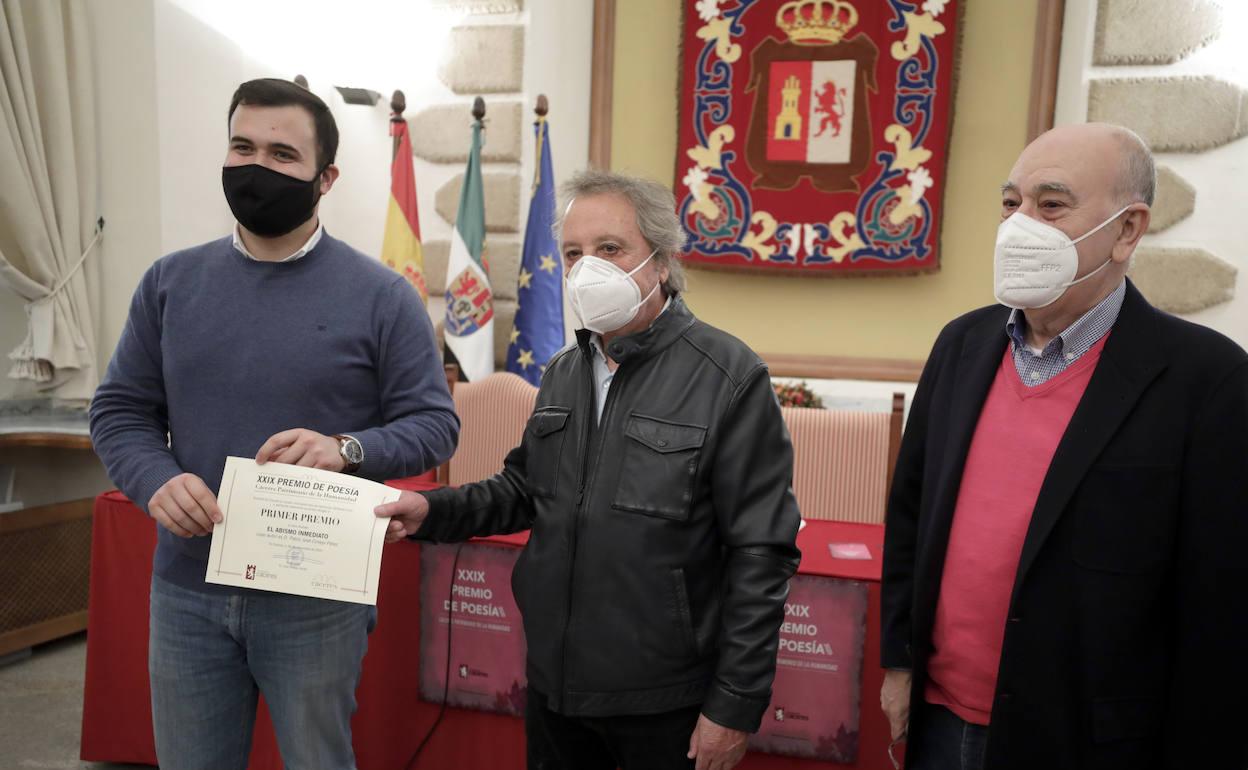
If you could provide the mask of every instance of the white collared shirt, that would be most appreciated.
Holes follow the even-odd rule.
[[[314,232],[301,248],[278,262],[293,262],[303,257],[317,245],[322,237],[324,231],[323,224],[319,223]],[[236,222],[233,232],[233,247],[247,258],[256,261],[265,261],[256,257],[248,251],[241,238],[240,225]]]
[[[593,334],[589,340],[592,353],[592,370],[596,387],[595,389],[597,421],[600,424],[610,386],[616,373],[608,367],[606,355],[603,349],[601,335]],[[671,297],[669,296],[656,319],[666,311],[671,303]]]

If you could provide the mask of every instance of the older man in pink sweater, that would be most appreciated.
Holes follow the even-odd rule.
[[[882,662],[888,669],[881,699],[896,739],[908,738],[907,767],[913,770],[1175,770],[1248,767],[1244,741],[1235,738],[1248,671],[1242,648],[1248,624],[1248,354],[1222,335],[1155,310],[1126,278],[1130,257],[1148,227],[1156,180],[1152,156],[1137,136],[1121,127],[1093,124],[1055,128],[1026,147],[1002,188],[1002,210],[994,257],[994,290],[999,303],[950,322],[936,341],[916,394],[889,501],[882,597]]]

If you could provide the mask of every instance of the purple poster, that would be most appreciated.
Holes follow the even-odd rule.
[[[421,576],[420,595],[421,617],[419,692],[422,700],[440,704],[445,686],[448,705],[520,716],[525,712],[525,641],[520,617],[510,586],[512,571],[520,553],[519,547],[464,543],[452,581],[455,546],[421,544]],[[448,631],[450,635],[450,683],[446,684]]]
[[[781,633],[772,702],[758,733],[750,738],[751,750],[849,764],[856,762],[858,752],[860,699],[868,593],[866,583],[815,576],[797,575],[792,580]]]

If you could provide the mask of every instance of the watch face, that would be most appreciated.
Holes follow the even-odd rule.
[[[343,442],[343,453],[348,463],[353,464],[358,464],[362,462],[363,458],[363,452],[362,447],[358,441],[354,439],[348,439]]]

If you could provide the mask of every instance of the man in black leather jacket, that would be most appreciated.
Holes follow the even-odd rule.
[[[655,182],[589,171],[568,182],[560,236],[569,294],[580,327],[576,342],[550,360],[521,445],[508,454],[501,472],[485,481],[421,495],[409,493],[377,514],[393,516],[388,535],[441,542],[532,529],[511,581],[527,636],[529,693],[526,726],[529,768],[656,770],[675,768],[726,770],[737,764],[768,705],[789,578],[797,568],[799,512],[791,489],[792,449],[765,363],[740,341],[695,319],[679,296],[685,281],[678,258],[684,238],[670,191]]]

